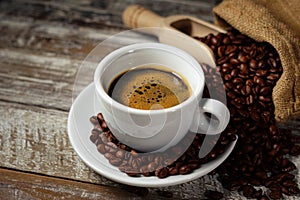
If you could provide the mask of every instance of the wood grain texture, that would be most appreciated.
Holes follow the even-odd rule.
[[[142,198],[133,193],[128,192],[123,189],[113,188],[113,187],[91,184],[56,178],[21,172],[4,169],[0,169],[0,188],[1,200],[11,200],[15,199],[32,200],[46,199],[57,200],[61,199],[70,200],[76,199],[80,200],[97,199],[109,200],[110,199],[142,199]]]
[[[68,0],[57,1],[45,0],[41,1],[37,0],[30,0],[26,1],[22,0],[12,0],[8,3],[4,2],[0,5],[7,15],[12,16],[30,17],[35,19],[46,20],[50,22],[56,21],[83,26],[98,28],[105,26],[112,28],[124,28],[121,18],[122,11],[130,4],[140,4],[155,12],[160,13],[164,16],[176,14],[180,13],[192,15],[208,21],[213,21],[212,9],[219,0],[187,0],[183,1],[179,0],[153,0],[151,1],[145,0],[83,0],[85,1],[77,0],[72,1]]]

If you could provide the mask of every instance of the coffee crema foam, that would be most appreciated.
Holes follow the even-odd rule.
[[[121,74],[114,79],[109,88],[108,94],[115,100],[120,103],[130,107],[139,109],[148,110],[152,110],[168,108],[177,105],[181,103],[190,97],[191,93],[191,89],[182,76],[170,71],[164,67],[158,66],[141,66],[129,70]]]

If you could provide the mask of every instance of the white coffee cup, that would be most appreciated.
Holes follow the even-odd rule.
[[[205,84],[205,78],[204,73],[198,62],[191,56],[185,52],[175,47],[158,43],[139,43],[120,48],[107,55],[98,65],[94,73],[95,95],[95,113],[101,112],[103,115],[108,126],[116,138],[121,142],[131,147],[144,152],[163,151],[172,146],[177,144],[189,131],[205,134],[218,134],[225,129],[229,121],[230,115],[228,109],[222,102],[212,99],[201,98]],[[132,108],[117,102],[108,95],[108,89],[111,83],[117,76],[126,71],[135,67],[142,66],[146,64],[163,66],[185,78],[191,88],[192,94],[188,99],[177,105],[169,108],[156,110],[144,110]],[[215,117],[209,119],[205,113],[209,113]]]

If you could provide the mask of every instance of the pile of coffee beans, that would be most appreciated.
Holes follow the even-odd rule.
[[[296,144],[300,140],[290,133],[292,131],[280,129],[276,126],[274,114],[274,105],[272,101],[272,91],[277,81],[280,77],[283,71],[279,57],[276,51],[269,43],[263,42],[258,42],[242,34],[235,30],[225,34],[221,33],[217,35],[210,34],[203,38],[196,38],[209,46],[214,53],[217,65],[216,69],[203,66],[206,75],[207,83],[207,87],[210,88],[221,84],[216,84],[216,78],[220,73],[223,83],[223,87],[216,87],[221,92],[225,89],[227,98],[227,105],[231,114],[231,118],[228,127],[222,134],[228,135],[228,133],[235,134],[239,136],[237,144],[234,150],[230,156],[215,172],[219,174],[219,179],[225,189],[236,191],[240,191],[245,197],[263,199],[278,199],[283,197],[283,194],[288,195],[299,195],[300,191],[294,175],[290,173],[297,169],[295,165],[290,159],[291,156],[296,156],[300,154],[300,147]],[[266,193],[259,187],[264,186]]]
[[[229,143],[230,142],[236,140],[236,135],[231,135],[226,137],[222,136],[213,149],[208,155],[202,158],[199,158],[198,154],[204,138],[204,135],[190,133],[178,144],[170,148],[163,152],[145,153],[139,152],[120,142],[116,139],[109,129],[104,119],[103,115],[100,112],[97,116],[93,116],[89,119],[94,126],[91,132],[90,139],[97,147],[97,150],[108,160],[111,165],[118,167],[120,171],[127,173],[127,175],[134,177],[145,176],[156,176],[159,178],[165,178],[174,175],[181,175],[190,173],[194,170],[200,168],[202,164],[214,159],[224,152]]]
[[[216,174],[223,187],[231,191],[236,191],[248,198],[265,199],[279,199],[287,195],[299,195],[300,191],[293,172],[297,169],[295,165],[289,158],[300,155],[299,137],[291,134],[290,130],[281,129],[276,126],[274,114],[274,105],[272,101],[272,91],[283,71],[279,57],[276,51],[269,43],[256,41],[236,31],[232,30],[226,33],[221,33],[216,35],[210,34],[205,37],[196,39],[208,45],[212,50],[216,58],[217,68],[212,68],[203,64],[206,80],[204,96],[217,99],[224,102],[224,98],[232,115],[229,124],[221,135],[214,148],[205,158],[199,158],[198,153],[205,136],[198,134],[189,134],[181,143],[169,149],[165,152],[145,155],[119,142],[109,130],[101,113],[90,118],[94,128],[90,137],[91,141],[97,146],[98,151],[106,157],[110,163],[129,175],[134,177],[145,176],[156,176],[160,178],[181,174],[187,174],[200,167],[204,163],[214,159],[219,155],[223,153],[228,144],[238,136],[238,141],[234,150],[226,161],[210,174]],[[204,194],[211,199],[223,199],[222,193],[209,190]],[[181,148],[187,145],[188,148]],[[193,141],[188,145],[188,141]]]

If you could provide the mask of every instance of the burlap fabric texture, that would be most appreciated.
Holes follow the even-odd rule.
[[[242,33],[258,41],[264,41],[269,43],[276,49],[279,54],[283,69],[283,73],[277,83],[273,90],[272,96],[275,107],[275,119],[279,122],[283,122],[300,117],[300,0],[224,0],[217,6],[213,10],[216,17],[216,24],[226,29],[232,27],[238,30]]]

